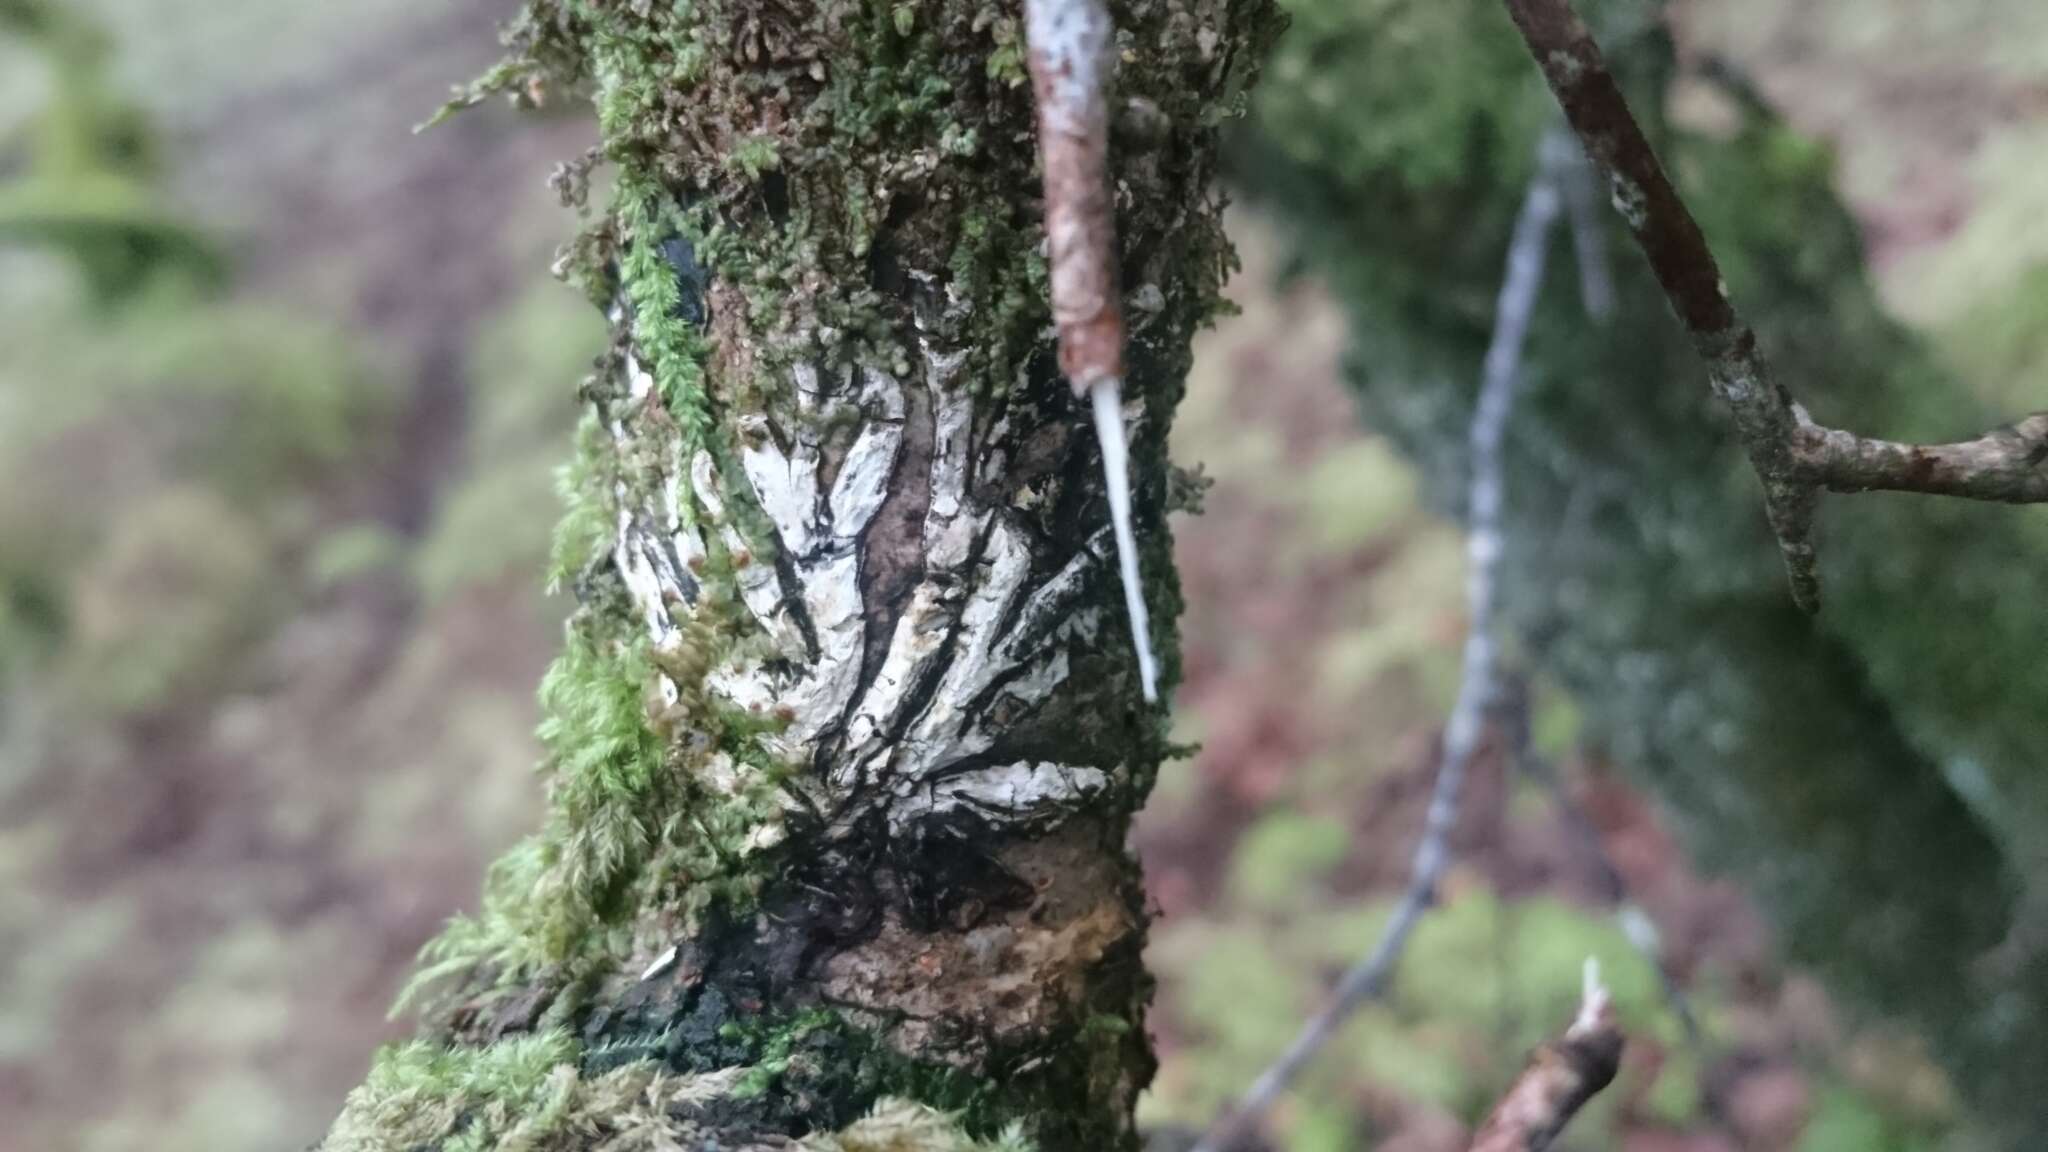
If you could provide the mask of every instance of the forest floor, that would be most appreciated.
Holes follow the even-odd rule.
[[[15,741],[0,715],[0,1149],[275,1149],[315,1140],[379,1042],[405,1031],[383,1015],[418,946],[452,910],[473,906],[484,865],[535,820],[533,689],[556,644],[560,607],[537,588],[552,509],[548,469],[565,455],[573,384],[599,335],[581,303],[545,279],[548,252],[573,222],[550,203],[545,171],[583,146],[581,118],[523,121],[493,107],[416,138],[406,130],[491,55],[485,28],[504,0],[299,6],[248,0],[92,0],[118,30],[124,80],[162,119],[174,193],[238,258],[237,302],[281,309],[338,334],[390,388],[396,418],[306,488],[267,546],[284,589],[261,634],[239,638],[191,690],[70,717],[65,740]],[[1197,1124],[1246,1082],[1375,932],[1406,870],[1463,634],[1458,534],[1419,508],[1406,465],[1358,423],[1337,378],[1344,326],[1313,286],[1273,287],[1270,244],[1256,217],[1236,217],[1247,266],[1232,294],[1244,311],[1204,338],[1175,450],[1215,479],[1205,516],[1178,521],[1187,675],[1175,723],[1202,752],[1167,771],[1139,833],[1155,899],[1161,1074],[1146,1115],[1160,1124]],[[1622,1082],[1574,1132],[1572,1147],[1654,1152],[1907,1150],[1941,1127],[1947,1088],[1904,1039],[1835,1020],[1821,988],[1774,962],[1768,933],[1737,891],[1693,873],[1645,800],[1573,752],[1571,704],[1538,687],[1538,744],[1559,760],[1691,992],[1708,1032],[1697,1051],[1683,1044],[1574,834],[1541,792],[1481,759],[1455,840],[1459,861],[1386,1006],[1364,1013],[1275,1123],[1287,1149],[1451,1150],[1476,1109],[1573,999],[1579,959],[1602,955],[1639,1039]],[[1938,20],[1910,4],[1740,2],[1686,8],[1686,45],[1737,59],[1802,126],[1834,140],[1890,300],[1932,335],[2048,254],[2048,169],[2036,164],[2048,94],[2048,28],[2029,0],[1980,5],[1998,21]],[[126,552],[89,546],[63,577],[88,587]],[[92,476],[112,503],[179,475]],[[0,390],[50,386],[0,371]]]

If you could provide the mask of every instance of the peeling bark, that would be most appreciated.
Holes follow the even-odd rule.
[[[529,62],[507,73],[593,88],[620,200],[565,261],[611,309],[614,347],[585,389],[599,427],[587,463],[610,537],[577,580],[584,603],[571,640],[620,668],[644,651],[653,767],[629,733],[582,778],[557,767],[555,812],[531,859],[538,878],[493,894],[472,963],[461,932],[438,948],[462,981],[435,1034],[456,1053],[483,1053],[535,1030],[566,1029],[585,1073],[649,1061],[697,1078],[745,1065],[751,1076],[693,1105],[688,1131],[743,1148],[851,1125],[884,1095],[952,1110],[980,1138],[1013,1121],[1044,1150],[1133,1147],[1132,1106],[1153,1065],[1144,1033],[1143,894],[1124,836],[1166,750],[1161,715],[1139,701],[1137,666],[1121,632],[1102,461],[1072,426],[1088,418],[1052,356],[1032,122],[1016,18],[966,1],[866,9],[834,2],[669,8],[534,1],[515,33]],[[1158,114],[1152,135],[1110,163],[1123,264],[1145,279],[1105,282],[1112,295],[1144,291],[1149,323],[1124,365],[1134,514],[1144,527],[1151,608],[1169,622],[1177,609],[1163,521],[1166,435],[1196,327],[1214,307],[1229,257],[1210,184],[1216,104],[1246,83],[1274,21],[1265,3],[1177,0],[1118,5],[1117,90]],[[536,944],[531,924],[567,924]]]

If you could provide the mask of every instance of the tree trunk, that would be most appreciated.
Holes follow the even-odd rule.
[[[1816,967],[1860,1016],[1907,1021],[1926,1034],[1982,1117],[2014,1140],[2048,1130],[2036,1067],[2048,1044],[2048,956],[2029,935],[2019,879],[2040,874],[2048,795],[2038,771],[2048,599],[2036,513],[1909,496],[1840,497],[1828,504],[1820,550],[1831,606],[1816,620],[1793,609],[1755,485],[1705,384],[1705,373],[1626,235],[1605,209],[1620,309],[1603,327],[1588,318],[1570,259],[1555,260],[1525,362],[1527,382],[1509,439],[1502,613],[1543,667],[1573,691],[1591,734],[1660,795],[1703,864],[1735,875],[1766,904],[1793,960]],[[1301,0],[1239,168],[1245,183],[1294,216],[1303,258],[1328,277],[1355,322],[1348,367],[1371,422],[1415,457],[1443,504],[1461,492],[1466,427],[1510,223],[1544,123],[1557,114],[1497,0],[1458,0],[1425,21],[1416,10]],[[1637,30],[1612,55],[1635,79],[1630,95],[1680,181],[1784,381],[1818,415],[1876,434],[1940,436],[1970,428],[1984,414],[1878,306],[1866,282],[1856,228],[1830,190],[1825,153],[1793,135],[1737,87],[1719,93],[1733,120],[1706,134],[1674,130],[1661,113],[1672,60],[1662,34]],[[1600,6],[1610,33],[1640,24],[1653,5],[1622,0]],[[1306,62],[1342,58],[1355,63],[1337,74]]]
[[[488,81],[544,100],[575,84],[591,90],[616,184],[612,206],[564,256],[564,266],[615,319],[613,345],[595,373],[556,564],[582,601],[543,693],[552,807],[544,830],[493,869],[483,912],[431,944],[419,978],[436,1003],[425,1038],[384,1054],[329,1136],[329,1148],[515,1144],[749,1148],[844,1129],[886,1096],[958,1113],[958,1124],[911,1105],[888,1104],[844,1143],[916,1130],[948,1149],[1014,1123],[1044,1150],[1133,1147],[1132,1103],[1149,1076],[1141,884],[1124,836],[1167,751],[1161,711],[1143,705],[1121,607],[1097,449],[1052,355],[1029,89],[1018,12],[965,0],[918,4],[735,0],[689,5],[534,0],[513,30],[514,55]],[[1125,405],[1149,604],[1170,679],[1178,598],[1168,546],[1166,437],[1197,325],[1214,310],[1231,257],[1209,187],[1216,128],[1260,60],[1275,18],[1261,0],[1132,0],[1120,4],[1114,178],[1131,341]],[[581,198],[587,165],[558,175],[567,197]]]

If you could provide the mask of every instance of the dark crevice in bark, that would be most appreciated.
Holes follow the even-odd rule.
[[[920,384],[905,382],[903,436],[889,482],[889,494],[861,540],[860,590],[866,610],[861,670],[852,702],[859,702],[879,670],[908,597],[926,574],[923,531],[931,500],[930,476],[935,435],[933,406],[929,392]]]
[[[1015,1117],[1044,1152],[1115,1152],[1136,1146],[1132,1107],[1153,1066],[1144,1035],[1143,897],[1124,845],[1133,798],[1158,769],[1163,716],[1137,704],[1134,661],[1099,573],[1106,520],[1084,414],[1056,375],[1049,345],[1030,91],[999,51],[1018,34],[1013,17],[968,0],[855,11],[836,5],[690,7],[530,2],[565,85],[593,80],[622,199],[582,243],[588,280],[613,259],[622,314],[600,394],[611,397],[593,472],[603,509],[627,505],[610,579],[585,579],[580,681],[553,685],[574,743],[556,754],[557,807],[515,892],[498,891],[454,1036],[474,1047],[513,1022],[496,1008],[542,987],[526,1027],[566,1019],[588,1072],[609,1061],[744,1072],[745,1085],[694,1078],[733,1114],[662,1119],[687,1147],[713,1127],[747,1147],[842,1124],[886,1094],[962,1111],[974,1133]],[[1244,78],[1216,72],[1219,46],[1263,41],[1275,28],[1267,4],[1117,3],[1128,41],[1117,62],[1119,88],[1154,105],[1165,142],[1120,176],[1129,197],[1118,231],[1174,289],[1133,352],[1126,398],[1148,414],[1130,458],[1140,497],[1160,490],[1166,424],[1195,324],[1216,306],[1227,249],[1208,184],[1220,101]],[[649,230],[669,226],[653,205],[684,190],[709,304],[701,329],[672,304],[674,261],[650,269]],[[711,460],[702,517],[674,516],[666,502],[697,487],[676,459]],[[685,612],[682,575],[640,540],[673,534],[674,551],[707,591]],[[723,559],[766,535],[751,551],[775,557],[774,578]],[[1173,585],[1162,554],[1147,572],[1166,596]]]

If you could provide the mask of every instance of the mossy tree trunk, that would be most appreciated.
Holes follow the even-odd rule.
[[[686,1146],[750,1147],[842,1128],[887,1095],[961,1113],[958,1129],[900,1109],[947,1148],[1014,1122],[1044,1150],[1132,1147],[1132,1102],[1149,1076],[1141,887],[1124,835],[1166,752],[1161,711],[1142,704],[1117,584],[1097,449],[1052,353],[1031,105],[1017,11],[977,2],[533,2],[513,30],[514,55],[491,81],[550,96],[574,85],[592,93],[616,186],[612,203],[563,261],[615,321],[613,344],[594,376],[556,569],[581,599],[563,656],[543,687],[552,805],[545,829],[494,869],[482,916],[451,926],[420,973],[436,1003],[425,1039],[384,1055],[331,1134],[330,1147],[675,1140]],[[1209,184],[1217,129],[1262,54],[1274,17],[1259,0],[1132,0],[1120,4],[1114,173],[1131,341],[1126,406],[1149,601],[1170,676],[1178,599],[1168,547],[1166,438],[1196,327],[1213,310],[1230,258]],[[561,175],[573,199],[588,173]]]
[[[1526,359],[1526,383],[1509,438],[1501,612],[1534,660],[1572,691],[1594,740],[1658,793],[1704,864],[1739,878],[1769,909],[1791,959],[1818,969],[1857,1017],[1906,1022],[1923,1032],[2002,1146],[2031,1147],[2048,1123],[2037,1067],[2048,1042],[2048,953],[2021,889],[2040,880],[2048,798],[2039,769],[2048,593],[2039,513],[1923,497],[1871,495],[1829,501],[1820,546],[1830,604],[1817,619],[1793,608],[1754,480],[1706,384],[1706,373],[1618,219],[1608,217],[1620,310],[1604,326],[1587,319],[1570,259],[1554,261]],[[1355,322],[1347,368],[1371,423],[1413,455],[1445,507],[1464,490],[1466,430],[1512,216],[1543,130],[1558,114],[1498,0],[1426,5],[1299,0],[1237,172],[1300,227],[1302,259],[1328,278]],[[1718,117],[1708,132],[1674,127],[1663,113],[1675,63],[1648,0],[1588,4],[1649,127],[1783,379],[1817,415],[1878,433],[1937,439],[1968,431],[1986,414],[1879,306],[1866,280],[1858,231],[1832,191],[1825,150],[1796,136],[1737,85],[1691,89]],[[1313,64],[1332,58],[1355,62],[1339,73]]]

